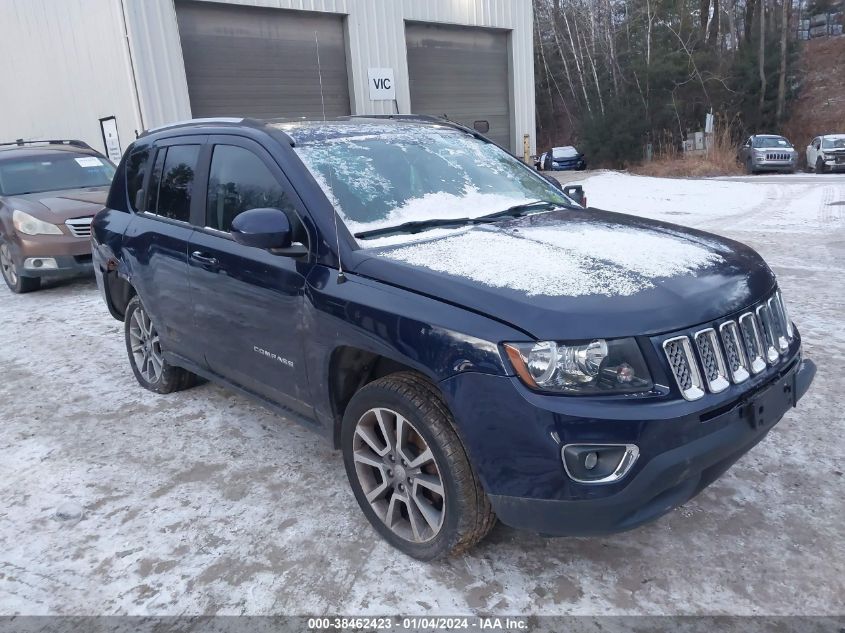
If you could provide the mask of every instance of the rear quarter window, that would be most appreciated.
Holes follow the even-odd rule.
[[[136,212],[140,210],[140,206],[135,203],[139,202],[139,193],[142,189],[144,179],[146,172],[150,151],[150,147],[144,147],[130,154],[126,163],[126,188],[129,207]]]

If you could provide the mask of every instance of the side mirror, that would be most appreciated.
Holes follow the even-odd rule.
[[[563,193],[583,207],[587,207],[587,199],[582,185],[570,185],[563,188]]]
[[[143,189],[139,189],[135,195],[134,204],[134,208],[139,211],[143,211],[144,199],[144,193]]]
[[[274,254],[296,257],[307,254],[307,249],[303,244],[292,244],[292,227],[288,217],[282,210],[271,208],[258,208],[245,211],[237,215],[232,222],[230,233],[236,242],[244,246],[267,250]]]

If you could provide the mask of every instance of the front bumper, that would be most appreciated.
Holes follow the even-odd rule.
[[[692,407],[695,403],[671,403],[639,405],[634,401],[622,401],[610,420],[568,415],[537,409],[531,410],[509,401],[503,377],[455,376],[441,384],[458,421],[458,429],[500,521],[510,526],[556,536],[597,535],[629,530],[662,515],[692,498],[726,471],[738,459],[760,441],[809,388],[815,374],[815,365],[797,354],[775,374],[725,404],[703,411]],[[617,483],[605,485],[578,484],[567,478],[561,462],[560,447],[570,442],[601,443],[631,443],[639,445],[640,457],[628,475]],[[467,398],[462,393],[473,382],[474,394]],[[474,412],[469,411],[467,399],[474,402]],[[676,417],[679,407],[688,413]],[[532,399],[550,397],[532,394]]]
[[[9,243],[21,276],[49,278],[66,278],[93,274],[91,245],[90,238],[65,235],[31,236],[17,234]]]
[[[797,165],[797,161],[769,160],[755,160],[753,164],[755,170],[778,171],[783,171],[790,172],[795,170]]]

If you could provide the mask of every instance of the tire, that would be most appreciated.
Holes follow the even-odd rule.
[[[403,372],[386,376],[366,385],[355,394],[346,409],[342,423],[341,442],[346,472],[355,497],[362,511],[378,534],[389,543],[409,556],[422,560],[457,555],[472,548],[489,533],[496,521],[492,507],[470,463],[463,445],[455,430],[453,418],[439,392],[433,385],[417,374]]]
[[[750,175],[754,175],[756,173],[755,172],[751,158],[747,158],[745,165],[746,173]]]
[[[6,284],[13,293],[20,294],[26,293],[38,290],[41,286],[41,277],[35,277],[21,276],[19,272],[10,248],[4,241],[0,240],[0,272]]]
[[[165,394],[187,389],[197,384],[197,376],[191,372],[171,364],[164,360],[161,344],[155,325],[149,317],[137,294],[129,301],[125,313],[124,324],[126,348],[134,375],[141,386],[156,393]]]
[[[824,162],[820,157],[816,162],[815,172],[818,174],[823,174],[827,173],[827,168]]]

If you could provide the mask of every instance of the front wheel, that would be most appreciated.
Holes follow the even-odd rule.
[[[388,542],[410,556],[423,560],[462,553],[478,543],[493,527],[496,517],[453,426],[453,419],[439,392],[423,378],[413,373],[397,373],[378,379],[359,390],[351,400],[344,415],[341,440],[346,473],[359,506],[376,531]]]
[[[827,171],[827,167],[824,162],[820,157],[816,162],[816,166],[815,171],[818,174],[825,174]]]
[[[11,291],[17,294],[21,294],[34,291],[40,288],[42,280],[38,277],[29,277],[21,276],[19,272],[10,248],[5,242],[0,242],[0,272],[5,282]]]
[[[747,174],[752,175],[755,173],[752,160],[751,158],[747,158],[745,166]]]
[[[165,359],[158,330],[137,295],[129,301],[125,313],[125,341],[131,366],[136,379],[144,388],[157,393],[165,394],[189,388],[197,384],[197,376],[182,368],[171,365]]]

